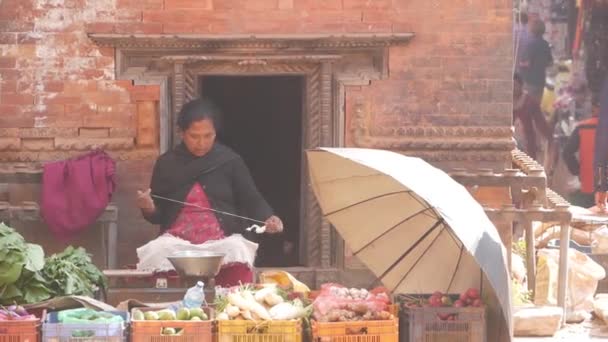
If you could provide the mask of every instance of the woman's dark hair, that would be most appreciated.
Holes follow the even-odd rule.
[[[221,122],[221,112],[217,106],[209,98],[200,98],[191,101],[185,104],[180,111],[178,116],[177,123],[178,127],[183,131],[187,130],[193,122],[195,122],[207,119],[211,120],[217,132],[220,130]]]

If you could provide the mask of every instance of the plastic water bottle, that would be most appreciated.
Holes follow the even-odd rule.
[[[205,299],[204,284],[202,281],[198,281],[196,285],[188,289],[183,299],[183,303],[184,307],[191,308],[200,308],[206,303]]]

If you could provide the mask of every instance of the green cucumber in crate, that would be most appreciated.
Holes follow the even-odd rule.
[[[54,342],[67,341],[73,338],[94,338],[101,341],[124,341],[126,325],[129,321],[129,315],[125,312],[113,311],[109,312],[92,310],[90,309],[81,308],[49,313],[45,322],[42,328],[43,342]]]

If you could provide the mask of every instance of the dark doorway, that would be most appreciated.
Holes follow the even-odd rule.
[[[300,224],[302,136],[302,123],[304,78],[297,76],[203,76],[200,82],[201,94],[214,100],[223,111],[223,126],[218,135],[218,140],[229,146],[242,156],[249,168],[259,190],[285,224],[285,232],[281,235],[270,236],[266,235],[260,236],[260,247],[258,251],[257,266],[264,267],[298,266]]]

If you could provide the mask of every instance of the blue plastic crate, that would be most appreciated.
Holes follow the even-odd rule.
[[[126,340],[126,333],[129,316],[127,312],[113,311],[108,312],[114,314],[119,315],[123,318],[124,322],[103,323],[60,323],[58,320],[58,312],[54,312],[48,313],[42,327],[42,342],[56,342],[79,341],[121,342]]]

